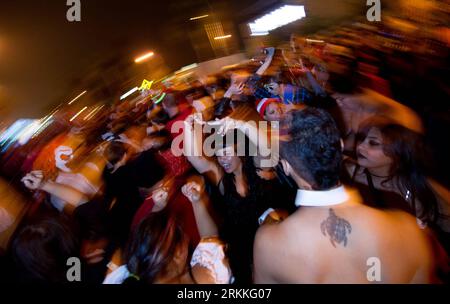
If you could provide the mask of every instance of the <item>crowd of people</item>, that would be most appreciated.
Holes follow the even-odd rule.
[[[73,120],[69,131],[60,133],[38,151],[30,154],[23,166],[23,185],[31,191],[32,206],[11,238],[4,259],[13,281],[67,283],[67,258],[78,257],[82,264],[82,282],[94,284],[212,283],[369,283],[367,261],[374,257],[380,261],[382,274],[377,283],[429,283],[448,282],[450,219],[450,191],[431,176],[430,156],[425,154],[425,133],[429,126],[417,112],[422,101],[428,106],[446,102],[446,87],[441,80],[433,82],[432,94],[425,93],[423,82],[431,82],[448,52],[448,46],[437,38],[421,41],[382,29],[355,25],[326,36],[302,37],[293,35],[289,45],[264,48],[259,56],[205,78],[192,80],[188,86],[161,85],[164,96],[160,101],[143,94],[138,98],[119,101],[92,120]],[[420,63],[420,71],[411,74],[408,69],[412,61]],[[419,79],[423,85],[414,87]]]

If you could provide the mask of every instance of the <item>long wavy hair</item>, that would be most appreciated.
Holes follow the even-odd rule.
[[[383,140],[382,147],[384,153],[393,160],[389,172],[389,176],[382,182],[385,183],[392,181],[404,198],[410,196],[410,206],[415,215],[423,221],[429,224],[434,224],[439,217],[438,202],[427,180],[424,160],[427,159],[427,153],[423,143],[423,136],[385,117],[374,117],[365,121],[361,126],[357,135],[356,145],[362,142],[367,136],[370,130],[374,128],[380,131]]]

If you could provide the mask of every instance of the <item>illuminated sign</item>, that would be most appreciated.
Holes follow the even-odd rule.
[[[153,82],[154,81],[149,81],[145,79],[144,79],[141,85],[138,89],[141,91],[146,90],[150,90],[152,86]]]

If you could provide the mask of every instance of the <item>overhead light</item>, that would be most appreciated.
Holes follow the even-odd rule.
[[[76,100],[87,92],[86,90],[84,91],[76,97],[69,102],[68,104],[70,105],[71,104]]]
[[[267,35],[269,31],[280,27],[300,19],[307,16],[306,15],[303,5],[285,5],[257,19],[253,22],[248,24],[250,28],[252,36],[259,35]]]
[[[83,112],[87,109],[87,106],[85,106],[85,107],[72,117],[69,121],[71,122]]]
[[[134,88],[130,90],[124,94],[120,97],[120,100],[122,100],[126,98],[130,95],[137,91],[139,89],[138,87],[134,87]]]
[[[269,32],[260,32],[256,33],[252,33],[251,36],[264,36],[269,34]]]
[[[306,40],[307,42],[316,43],[325,43],[325,41],[323,40],[307,39]]]
[[[153,56],[154,54],[153,52],[149,52],[135,59],[135,63],[138,63],[147,59]]]
[[[210,15],[202,15],[200,16],[192,17],[188,20],[195,20],[208,17]]]
[[[217,40],[229,38],[233,35],[223,35],[225,36],[219,36],[213,38],[216,40]]]

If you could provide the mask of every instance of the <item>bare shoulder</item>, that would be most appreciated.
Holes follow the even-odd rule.
[[[278,259],[286,248],[287,243],[283,238],[284,233],[282,227],[284,225],[284,221],[280,223],[270,224],[266,224],[260,227],[257,232],[254,243],[254,283],[275,283],[279,282],[275,278],[279,276],[280,268],[278,263],[274,263],[274,256]]]
[[[284,255],[292,249],[297,246],[298,238],[308,235],[311,228],[307,221],[303,222],[298,219],[300,215],[296,212],[289,216],[282,221],[277,223],[263,225],[258,230],[255,239],[255,244],[254,249],[264,253],[271,257]]]
[[[258,249],[271,250],[275,250],[277,246],[272,246],[272,244],[276,244],[278,241],[280,232],[282,231],[278,228],[284,223],[282,222],[278,223],[270,224],[265,224],[259,227],[256,234],[255,241],[255,249],[258,245]],[[266,246],[267,244],[271,244],[271,246]]]

